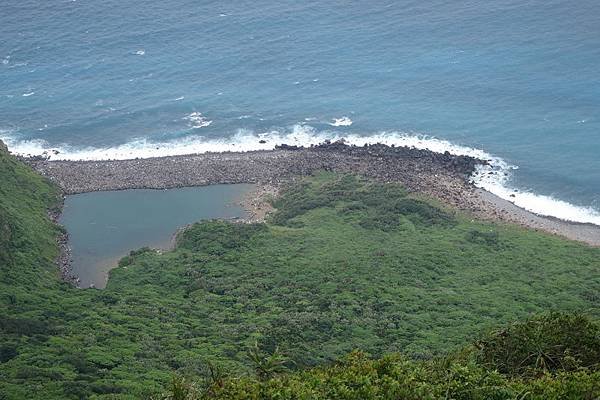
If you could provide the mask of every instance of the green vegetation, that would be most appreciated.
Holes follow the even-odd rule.
[[[49,222],[46,211],[60,203],[53,186],[0,150],[0,399],[141,398],[161,392],[170,384],[179,398],[194,391],[180,379],[172,381],[174,374],[192,382],[205,375],[220,385],[210,387],[214,396],[254,398],[290,387],[324,398],[363,387],[357,381],[371,382],[364,390],[379,390],[388,383],[399,390],[412,381],[419,389],[435,398],[451,385],[467,385],[473,393],[488,393],[497,386],[516,396],[495,398],[528,398],[518,390],[559,390],[582,394],[597,378],[587,357],[598,343],[598,334],[581,337],[588,347],[561,341],[573,331],[555,332],[556,341],[538,342],[552,351],[542,357],[549,373],[537,377],[538,364],[514,364],[530,350],[516,346],[512,354],[501,355],[502,346],[515,344],[498,337],[478,340],[482,352],[441,365],[439,355],[458,350],[482,332],[534,313],[561,310],[599,317],[600,296],[600,250],[511,226],[475,222],[431,202],[410,196],[397,185],[379,185],[353,177],[324,173],[298,183],[276,200],[278,210],[267,224],[236,224],[214,221],[194,225],[179,236],[176,250],[163,254],[143,248],[120,260],[105,290],[77,290],[60,281],[53,260],[57,254],[55,238],[59,230]],[[224,379],[224,373],[257,375],[262,378]],[[384,395],[356,392],[352,398],[380,398]],[[381,359],[373,360],[352,350],[359,349]],[[282,370],[300,371],[278,376]],[[399,351],[405,356],[384,356]],[[507,329],[519,333],[518,324]]]
[[[6,155],[5,151],[0,147],[0,276],[2,284],[19,285],[28,284],[32,285],[41,284],[43,280],[38,277],[43,272],[57,276],[57,272],[52,262],[58,254],[55,239],[58,233],[58,227],[50,222],[47,212],[57,212],[60,206],[60,197],[58,191],[55,187],[24,165],[13,158]]]
[[[477,360],[482,365],[510,376],[535,376],[541,372],[575,371],[582,369],[600,370],[600,329],[598,324],[581,315],[553,314],[532,319],[528,321],[514,324],[482,339],[475,345],[478,349]]]
[[[529,319],[487,335],[474,345],[446,356],[424,361],[416,361],[399,354],[389,354],[379,359],[371,359],[366,354],[356,351],[331,365],[293,373],[277,374],[275,370],[265,380],[264,368],[258,371],[257,377],[229,378],[211,375],[193,384],[180,377],[174,379],[163,399],[343,399],[367,400],[372,399],[440,399],[507,400],[596,399],[600,394],[600,365],[597,351],[600,347],[600,326],[583,316],[555,313]],[[512,366],[508,375],[499,372]]]

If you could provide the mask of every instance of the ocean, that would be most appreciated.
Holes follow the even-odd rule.
[[[167,1],[5,0],[0,5],[0,137],[15,154],[48,154],[54,159],[129,158],[211,151],[269,149],[280,143],[307,145],[341,137],[354,144],[378,142],[410,145],[489,159],[493,164],[472,177],[477,185],[532,211],[578,222],[600,223],[600,1],[569,2],[565,0],[427,1],[243,1],[229,2],[178,0]]]

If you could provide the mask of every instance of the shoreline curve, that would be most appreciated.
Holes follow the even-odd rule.
[[[356,146],[327,141],[321,144],[309,147],[279,145],[273,150],[261,150],[242,152],[207,153],[123,160],[83,161],[51,160],[39,157],[21,158],[36,170],[56,183],[66,195],[78,193],[109,190],[140,189],[160,189],[233,183],[250,183],[277,187],[300,176],[309,175],[318,170],[326,170],[343,173],[354,173],[383,182],[393,182],[402,184],[411,192],[423,193],[480,219],[511,223],[557,235],[594,246],[600,246],[600,226],[591,224],[566,221],[551,217],[541,216],[526,210],[483,189],[476,188],[470,181],[471,176],[478,166],[486,165],[487,161],[468,156],[439,153],[429,150],[379,144]]]

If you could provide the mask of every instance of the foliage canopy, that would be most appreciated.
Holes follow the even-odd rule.
[[[294,184],[275,202],[278,209],[267,224],[234,224],[213,220],[193,225],[179,235],[177,249],[163,254],[147,248],[132,252],[112,271],[106,290],[80,290],[60,281],[53,261],[57,255],[56,235],[61,230],[50,222],[46,213],[60,205],[60,196],[52,184],[0,150],[0,392],[5,399],[142,398],[161,391],[172,382],[174,372],[192,382],[208,372],[230,390],[248,390],[248,398],[275,388],[289,387],[318,392],[321,380],[349,387],[337,393],[323,392],[322,397],[350,393],[364,381],[397,387],[399,395],[406,382],[460,382],[475,387],[483,383],[504,385],[507,377],[530,373],[513,366],[527,351],[503,358],[494,351],[509,343],[492,336],[479,342],[486,352],[471,361],[436,370],[434,359],[460,348],[483,331],[535,313],[550,310],[581,311],[598,318],[600,250],[512,226],[475,222],[429,201],[411,196],[397,185],[372,183],[355,177],[323,173]],[[561,357],[561,371],[548,363],[548,374],[534,380],[564,390],[570,385],[591,385],[590,364],[582,352],[587,350],[569,343],[552,358]],[[257,360],[265,372],[260,384],[250,378],[223,381],[221,371],[253,375]],[[256,342],[265,358],[252,361],[247,352]],[[352,350],[358,348],[380,359],[373,360]],[[284,367],[297,373],[278,375]],[[420,394],[433,389],[423,383]],[[451,372],[458,380],[444,380]],[[564,339],[571,331],[555,334]],[[385,356],[400,351],[405,356]]]

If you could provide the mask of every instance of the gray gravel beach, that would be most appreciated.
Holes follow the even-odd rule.
[[[600,246],[600,226],[567,222],[533,214],[470,184],[469,177],[478,164],[487,162],[464,156],[456,156],[411,148],[376,145],[361,147],[350,146],[338,142],[305,148],[283,145],[274,150],[246,152],[212,153],[128,160],[84,161],[51,161],[39,158],[24,159],[38,171],[58,184],[66,194],[108,190],[143,188],[159,189],[227,183],[254,183],[273,192],[284,183],[319,170],[326,170],[345,173],[355,173],[384,182],[395,182],[403,184],[409,191],[423,193],[479,218],[513,223],[587,243],[594,246]]]

